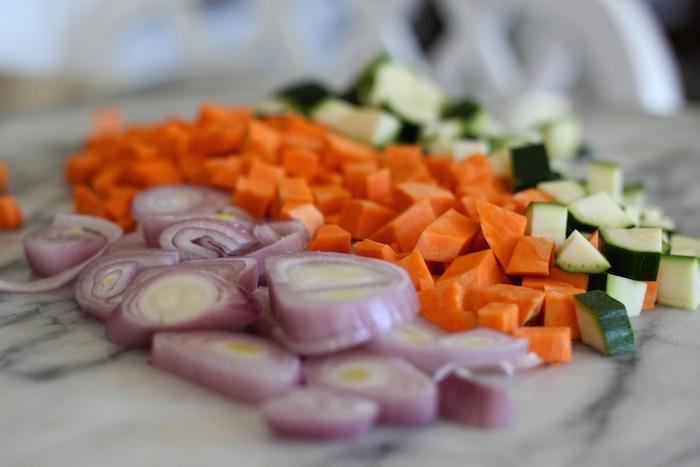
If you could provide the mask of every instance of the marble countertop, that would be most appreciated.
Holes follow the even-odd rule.
[[[378,428],[370,434],[350,441],[319,443],[273,439],[254,409],[220,397],[149,367],[145,351],[124,351],[104,341],[102,325],[82,314],[73,299],[71,287],[36,295],[0,294],[0,464],[4,467],[35,466],[155,466],[221,465],[279,467],[474,465],[485,466],[694,466],[700,464],[700,364],[700,313],[658,308],[632,320],[638,346],[636,353],[608,359],[581,345],[576,345],[573,363],[525,371],[512,379],[511,392],[518,417],[515,427],[501,431],[478,430],[443,421],[427,429]],[[50,223],[55,213],[72,211],[68,191],[60,179],[63,161],[88,133],[91,113],[97,106],[114,105],[123,109],[129,121],[157,120],[169,115],[192,116],[201,101],[235,101],[259,96],[260,88],[233,82],[203,81],[195,85],[181,83],[152,90],[35,111],[0,120],[0,157],[10,162],[12,191],[22,203],[28,221],[26,230]],[[645,181],[651,203],[662,206],[683,232],[700,234],[700,111],[694,110],[669,118],[597,111],[583,114],[588,142],[604,157],[622,163],[627,179]],[[30,276],[20,250],[21,232],[0,232],[0,278],[22,280]]]

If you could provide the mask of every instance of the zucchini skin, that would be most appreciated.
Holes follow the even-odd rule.
[[[661,258],[661,252],[637,251],[631,251],[621,247],[606,243],[603,237],[602,246],[602,252],[607,258],[611,265],[610,269],[606,272],[613,274],[636,280],[645,281],[654,281],[657,279],[659,266]]]
[[[583,306],[587,312],[591,315],[597,324],[598,330],[602,335],[606,349],[596,349],[610,356],[618,355],[635,351],[635,343],[633,331],[624,305],[601,290],[594,290],[573,296],[577,304],[577,315],[579,305]],[[587,343],[584,335],[582,330],[582,339]]]

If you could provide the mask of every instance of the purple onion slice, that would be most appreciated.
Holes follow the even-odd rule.
[[[125,251],[148,248],[142,231],[138,230],[123,235],[123,236],[113,243],[105,250],[104,254],[109,254],[121,251]]]
[[[438,388],[432,379],[405,361],[397,358],[384,356],[365,350],[355,350],[327,356],[310,358],[304,363],[303,372],[305,380],[310,384],[322,386],[342,393],[368,398],[379,403],[380,407],[379,421],[387,424],[424,425],[435,421],[438,405]]]
[[[153,335],[161,331],[215,330],[234,330],[253,321],[260,313],[259,305],[248,291],[240,285],[229,282],[212,272],[181,266],[172,266],[156,273],[144,281],[140,281],[125,292],[122,302],[112,312],[106,322],[106,336],[109,341],[127,347],[149,346]]]
[[[344,439],[358,436],[370,430],[375,424],[379,411],[379,404],[369,399],[336,393],[313,386],[297,387],[283,395],[272,398],[265,402],[261,408],[263,417],[268,426],[279,436],[309,439]]]
[[[122,301],[124,292],[132,283],[140,271],[151,268],[177,265],[181,260],[180,253],[176,251],[143,248],[139,249],[119,251],[101,256],[88,265],[79,275],[75,284],[75,298],[83,312],[103,321],[107,318],[116,306]]]
[[[240,222],[250,224],[254,224],[255,220],[251,215],[242,209],[232,206],[221,206],[216,204],[209,208],[204,207],[194,212],[171,214],[163,214],[150,216],[145,218],[140,221],[140,226],[143,232],[145,240],[148,246],[153,247],[159,247],[160,236],[165,229],[174,224],[179,222],[201,218],[211,219],[215,219],[232,222]]]
[[[224,258],[195,260],[189,260],[182,262],[183,266],[214,272],[226,280],[232,282],[236,283],[251,291],[255,290],[258,286],[258,262],[254,258],[242,257],[228,257]]]
[[[81,227],[61,226],[53,225],[30,232],[23,239],[23,245],[26,259],[34,272],[39,276],[44,277],[51,276],[75,266],[91,258],[106,245],[107,239],[98,233]]]
[[[67,284],[74,280],[86,266],[95,258],[102,254],[108,246],[123,235],[123,231],[120,226],[112,222],[98,217],[73,214],[57,214],[54,219],[53,226],[60,228],[76,228],[97,233],[106,239],[106,243],[90,257],[79,263],[54,275],[33,281],[25,282],[16,282],[0,280],[0,292],[20,292],[36,293],[54,290]]]
[[[274,256],[266,261],[266,273],[270,294],[272,311],[288,338],[297,342],[326,342],[336,350],[366,342],[373,336],[413,319],[419,308],[416,292],[406,271],[398,266],[385,261],[337,253],[304,252],[294,254]]]
[[[379,335],[369,343],[370,347],[379,352],[403,358],[425,371],[432,374],[445,365],[450,364],[466,368],[478,368],[485,371],[495,369],[507,373],[515,371],[515,359],[524,356],[528,350],[528,340],[518,339],[506,334],[486,328],[479,328],[458,333],[447,334],[424,322],[418,317],[414,322],[402,325],[386,333]]]
[[[247,334],[222,331],[193,331],[189,332],[165,332],[154,335],[150,362],[157,367],[216,392],[246,403],[257,404],[273,396],[283,394],[301,382],[301,363],[298,357],[267,340]]]
[[[197,185],[176,184],[158,186],[141,192],[136,195],[132,204],[132,218],[141,224],[148,217],[177,214],[189,214],[195,212],[214,212],[218,209],[230,204],[230,193]]]
[[[479,380],[468,371],[460,369],[454,369],[443,374],[439,382],[440,402],[440,412],[443,416],[459,422],[481,428],[503,429],[514,425],[514,410],[508,390],[504,386]]]
[[[207,218],[196,218],[175,223],[166,228],[160,235],[159,243],[161,248],[181,251],[184,259],[211,259],[238,255],[254,246],[257,242],[252,233],[253,225],[243,221],[230,221]]]
[[[262,246],[247,253],[246,256],[256,259],[259,264],[259,274],[263,275],[265,266],[266,259],[273,256],[301,252],[306,249],[310,241],[310,236],[308,230],[301,222],[294,220],[289,221],[282,221],[256,225],[253,231],[253,234]]]

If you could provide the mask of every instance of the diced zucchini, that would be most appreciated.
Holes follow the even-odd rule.
[[[621,203],[623,199],[623,172],[620,164],[605,161],[593,160],[588,163],[587,174],[587,188],[589,193],[593,194],[602,191],[606,192],[616,203]]]
[[[328,97],[318,104],[311,112],[310,117],[315,121],[322,123],[355,140],[376,147],[380,147],[395,141],[401,129],[401,122],[393,115],[380,109],[365,107],[357,107],[341,99],[333,97]]]
[[[548,153],[551,158],[569,161],[573,160],[582,144],[582,132],[580,123],[576,117],[572,114],[568,114],[547,121],[539,125],[539,130],[541,134]]]
[[[610,196],[607,192],[601,191],[572,202],[567,205],[569,210],[569,230],[575,229],[587,232],[592,232],[597,229],[607,227],[628,228],[634,226],[634,222]]]
[[[314,81],[307,81],[295,84],[281,90],[276,93],[277,99],[285,103],[297,111],[308,116],[316,106],[328,97],[333,94],[324,84]]]
[[[659,304],[683,309],[694,310],[700,305],[700,259],[693,256],[667,255],[662,255],[659,268],[658,277],[658,294],[657,301]]]
[[[513,187],[514,191],[518,191],[529,188],[535,187],[538,183],[555,179],[549,165],[549,161],[545,146],[540,143],[511,148],[511,157],[513,181]]]
[[[582,183],[572,179],[565,179],[563,180],[557,180],[541,182],[536,185],[538,189],[560,203],[567,204],[585,197],[589,194]]]
[[[700,238],[693,236],[676,233],[670,237],[670,253],[674,255],[693,256],[700,257]]]
[[[600,290],[594,290],[574,296],[577,319],[583,342],[605,355],[614,356],[634,351],[635,347],[633,331],[624,304]]]
[[[663,231],[659,228],[602,228],[600,232],[602,244],[601,248],[611,265],[609,273],[641,281],[654,281],[657,277],[662,249]]]
[[[485,140],[471,139],[461,138],[453,142],[451,150],[451,154],[454,160],[461,160],[469,157],[475,154],[483,154],[485,155],[489,153],[489,143]]]
[[[575,273],[585,273],[596,274],[604,272],[610,268],[610,264],[603,254],[599,251],[578,231],[574,230],[567,238],[561,246],[556,252],[556,265],[565,271]]]
[[[623,187],[623,199],[622,204],[625,206],[634,206],[640,208],[646,204],[646,198],[647,198],[645,186],[641,183],[637,183]]]
[[[423,126],[420,130],[420,141],[424,148],[427,154],[439,154],[446,155],[451,153],[453,143],[464,135],[460,122],[454,118],[447,120],[441,120],[429,123]]]
[[[539,202],[531,202],[528,206],[525,212],[527,219],[526,234],[537,237],[544,237],[553,240],[558,248],[563,244],[566,239],[566,235],[568,211],[565,205],[557,203]]]
[[[589,281],[589,290],[602,290],[615,299],[623,303],[629,317],[637,316],[641,313],[647,289],[647,283],[643,281],[639,281],[608,273],[604,273],[598,275],[592,276]]]
[[[373,107],[384,108],[395,114],[404,121],[417,125],[421,125],[438,120],[447,101],[446,97],[440,89],[427,79],[406,66],[385,58],[375,62],[360,80],[357,92],[360,100],[363,104]]]

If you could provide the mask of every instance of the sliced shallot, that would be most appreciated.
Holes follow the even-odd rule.
[[[253,225],[244,221],[230,221],[211,218],[195,218],[175,223],[166,228],[160,235],[159,243],[161,248],[181,251],[184,259],[210,259],[231,256],[240,254],[257,243],[252,231]]]
[[[230,205],[230,195],[223,191],[196,185],[175,184],[158,186],[138,193],[133,200],[131,213],[134,220],[140,223],[149,218],[156,216],[179,214],[187,214],[197,212],[214,212],[219,208]]]
[[[367,341],[373,336],[414,318],[419,308],[416,292],[406,271],[397,265],[384,261],[338,253],[305,252],[271,257],[266,261],[266,272],[272,311],[288,338],[297,342],[325,342],[327,352],[350,347]]]
[[[501,385],[484,382],[475,377],[467,370],[456,368],[445,372],[440,378],[439,382],[440,402],[440,410],[441,414],[453,420],[466,424],[482,428],[506,428],[512,426],[514,422],[514,411],[511,399],[507,388]]]
[[[54,275],[33,281],[25,282],[16,282],[0,280],[0,292],[23,292],[36,293],[54,290],[67,284],[75,279],[90,261],[102,254],[108,246],[123,235],[123,231],[119,225],[104,219],[92,216],[72,214],[57,214],[54,219],[53,226],[60,228],[75,228],[97,233],[106,239],[106,243],[91,256],[79,263]]]
[[[151,363],[157,367],[221,394],[248,403],[257,404],[271,397],[284,393],[301,382],[301,364],[299,358],[269,341],[249,334],[221,331],[192,331],[190,332],[165,332],[156,334],[153,338],[151,357]]]
[[[80,273],[75,284],[75,298],[82,311],[102,321],[106,320],[115,307],[122,301],[124,292],[132,283],[140,271],[151,268],[176,265],[181,261],[180,252],[145,248],[143,249],[125,250],[103,255],[92,262]]]
[[[391,424],[422,425],[430,423],[436,418],[438,403],[438,393],[436,385],[433,380],[404,360],[380,355],[367,350],[355,350],[332,355],[311,358],[306,361],[303,368],[303,376],[308,383],[321,386],[347,394],[368,398],[378,402],[380,406],[379,422]]]
[[[286,394],[269,399],[262,406],[262,415],[268,426],[279,436],[312,439],[341,439],[354,437],[369,431],[375,424],[379,411],[379,404],[373,400],[349,395],[336,393],[313,386],[306,386],[293,389]]]
[[[247,257],[228,257],[212,259],[192,260],[183,261],[183,266],[214,272],[226,280],[236,283],[251,291],[257,288],[259,278],[257,260]]]
[[[107,239],[98,233],[81,227],[53,225],[35,230],[26,235],[23,239],[23,245],[26,258],[32,270],[39,276],[44,277],[51,276],[75,266],[92,257],[107,244]]]
[[[159,331],[196,330],[233,330],[252,322],[260,313],[259,305],[248,291],[244,287],[227,281],[215,273],[182,266],[173,266],[159,271],[144,281],[140,281],[125,292],[122,302],[112,312],[106,322],[106,336],[109,341],[127,347],[149,346],[154,334]]]
[[[271,256],[301,252],[308,246],[310,239],[309,233],[305,226],[300,222],[295,220],[288,220],[256,225],[253,231],[253,234],[261,245],[263,246],[247,253],[246,256],[251,257],[257,260],[259,265],[259,273],[263,275],[266,259]]]

